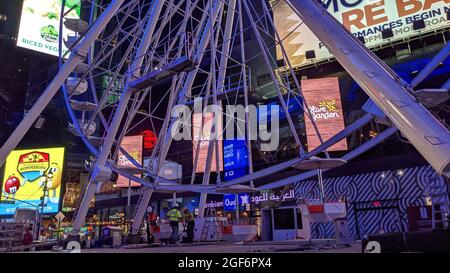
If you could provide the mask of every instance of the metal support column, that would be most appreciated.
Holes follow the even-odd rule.
[[[216,54],[215,45],[215,37],[211,34],[211,41],[212,55],[211,59],[212,75],[212,92],[214,105],[219,106],[219,103],[217,99],[217,92],[223,92],[228,61],[228,57],[230,49],[233,25],[235,12],[236,0],[231,0],[228,4],[228,11],[223,39],[224,43],[222,46],[222,51],[217,81],[216,85],[215,72],[216,74],[215,67]],[[211,167],[212,161],[211,163],[213,151],[215,152],[217,178],[218,182],[220,179],[219,152],[217,139],[210,139],[208,149],[206,166],[202,184],[207,185],[209,184]],[[199,217],[204,217],[205,206],[207,201],[207,193],[201,193],[199,204]],[[210,129],[217,132],[216,124],[214,121],[214,126]],[[212,6],[211,8],[211,13],[213,13]],[[213,120],[217,120],[215,116]]]
[[[440,50],[438,54],[436,54],[432,60],[425,66],[413,80],[411,83],[411,87],[414,88],[418,85],[424,80],[435,70],[437,66],[445,60],[450,54],[450,42],[449,42]]]
[[[101,168],[104,168],[109,155],[123,117],[126,111],[127,106],[133,92],[136,91],[129,87],[129,83],[140,76],[141,72],[141,67],[146,53],[150,45],[157,22],[165,1],[161,0],[157,0],[153,2],[153,6],[140,44],[135,56],[135,59],[129,69],[130,73],[127,83],[123,91],[119,104],[117,108],[111,125],[109,129],[103,145],[93,173],[95,174],[98,169],[101,173]],[[103,181],[97,181],[96,177],[93,174],[90,179],[89,183],[81,204],[76,215],[73,227],[72,235],[76,235],[84,224],[89,207],[89,205],[95,193],[98,184]]]
[[[374,54],[369,50],[335,19],[326,10],[319,2],[311,0],[287,0],[302,20],[326,46],[344,68],[355,80],[392,122],[440,175],[450,176],[450,133],[431,113],[410,94],[412,90],[386,65]]]
[[[109,21],[113,17],[124,1],[125,0],[114,0],[95,22],[91,29],[86,35],[79,45],[74,48],[69,58],[61,68],[59,72],[45,90],[8,139],[0,149],[0,166],[2,166],[10,152],[16,147],[39,116],[49,103],[54,96],[64,83],[64,82],[78,64],[82,63],[87,56],[89,48],[94,43]]]
[[[198,33],[201,38],[198,49],[194,54],[194,58],[193,59],[195,63],[200,63],[203,57],[209,42],[209,35],[211,35],[212,30],[209,26],[209,21],[215,21],[219,11],[223,3],[218,0],[214,0],[214,13],[213,18],[209,18],[206,23],[206,27],[203,33]],[[157,141],[159,145],[154,148],[160,147],[160,152],[158,158],[158,166],[162,166],[165,160],[172,141],[171,129],[174,123],[175,119],[172,119],[169,112],[165,119],[171,119],[171,120],[167,122],[167,126],[162,126],[166,131],[162,134],[162,138],[161,142]],[[149,189],[145,191],[141,197],[143,201],[138,204],[135,215],[134,224],[132,227],[132,233],[136,233],[137,222],[135,221],[141,222],[144,215],[147,205],[152,195],[153,191]],[[178,104],[186,104],[186,94],[192,87],[198,69],[189,72],[182,88],[178,95]],[[159,167],[156,168],[157,176],[159,173]],[[154,183],[158,185],[158,177]],[[189,12],[193,12],[193,7]],[[152,160],[154,157],[152,153]],[[204,18],[206,18],[205,14]]]

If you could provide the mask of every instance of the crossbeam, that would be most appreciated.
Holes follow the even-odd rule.
[[[181,57],[176,59],[172,62],[160,68],[156,68],[152,71],[138,79],[131,82],[130,87],[137,90],[141,90],[145,89],[149,87],[156,86],[160,84],[174,75],[178,74],[182,72],[189,72],[195,69],[196,65],[195,62],[186,56]]]

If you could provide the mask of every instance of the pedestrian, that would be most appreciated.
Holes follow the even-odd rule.
[[[33,244],[33,236],[31,232],[31,227],[27,229],[26,230],[23,236],[22,243],[23,246],[28,246]]]
[[[150,205],[147,209],[147,238],[148,244],[151,244],[155,242],[155,238],[154,235],[157,231],[157,216],[152,207]]]
[[[189,243],[193,243],[194,238],[195,220],[193,214],[185,207],[183,210],[184,217],[184,221],[186,225],[187,229],[186,228],[187,238],[187,242]]]
[[[182,216],[179,210],[177,209],[179,208],[178,204],[175,203],[172,207],[172,209],[167,212],[167,217],[168,217],[170,221],[170,225],[172,229],[171,238],[175,245],[178,245],[178,239],[179,227],[179,223],[182,218]]]

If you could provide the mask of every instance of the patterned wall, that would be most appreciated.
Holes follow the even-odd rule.
[[[338,200],[343,196],[347,196],[348,202],[355,202],[374,201],[384,199],[399,199],[399,204],[400,210],[394,209],[367,211],[358,213],[358,221],[361,236],[368,234],[372,234],[379,233],[381,230],[385,232],[397,232],[402,230],[407,230],[408,226],[406,211],[409,206],[421,206],[426,204],[426,197],[429,196],[430,185],[433,190],[437,185],[444,193],[446,189],[445,181],[429,166],[423,166],[398,170],[382,171],[349,176],[336,177],[332,178],[324,179],[324,183],[326,200]],[[295,185],[295,190],[297,198],[314,199],[319,199],[319,188],[316,180],[309,180],[300,182]],[[334,226],[331,221],[330,223],[322,224],[315,223],[311,224],[311,233],[312,238],[334,238]],[[354,208],[350,205],[348,212],[349,226],[351,234],[353,238],[357,237],[356,225]]]

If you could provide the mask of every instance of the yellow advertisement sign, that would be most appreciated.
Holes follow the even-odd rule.
[[[42,209],[42,198],[44,199],[43,213],[57,213],[59,210],[64,159],[64,148],[43,148],[41,149],[17,150],[10,153],[5,164],[5,170],[2,182],[2,187],[0,207],[0,215],[11,215],[15,213],[16,208],[37,208]]]

